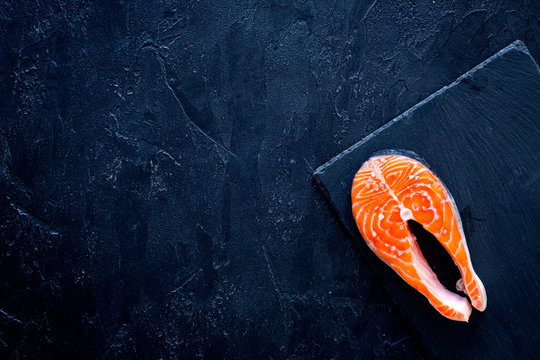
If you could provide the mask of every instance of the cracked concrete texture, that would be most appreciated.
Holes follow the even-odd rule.
[[[7,357],[172,358],[311,358],[417,358],[426,355],[371,275],[311,182],[313,169],[517,38],[522,39],[538,60],[540,28],[538,6],[534,1],[406,2],[347,1],[335,3],[321,1],[129,2],[90,1],[70,2],[55,0],[46,3],[5,1],[0,6],[0,67],[0,123],[1,239],[0,352]]]

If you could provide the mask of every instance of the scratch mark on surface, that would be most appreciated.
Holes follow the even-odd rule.
[[[21,216],[27,217],[28,218],[38,223],[38,225],[46,229],[49,234],[55,236],[60,235],[60,233],[54,229],[42,220],[40,219],[36,216],[22,207],[13,202],[10,202],[10,206]]]
[[[170,295],[176,293],[181,290],[182,290],[184,286],[185,286],[195,278],[199,273],[203,271],[202,268],[199,268],[199,269],[190,274],[182,283],[181,285],[176,288],[172,290],[168,293]]]
[[[161,149],[158,149],[157,154],[163,154],[169,158],[169,159],[173,161],[173,163],[177,166],[181,166],[181,165],[170,153],[165,150]]]
[[[375,5],[377,1],[378,0],[374,0],[368,7],[365,12],[361,19],[360,18],[360,22],[364,21],[367,17]]]
[[[188,121],[189,125],[191,126],[204,137],[214,145],[220,149],[224,151],[235,158],[238,159],[237,155],[227,148],[222,145],[203,130],[193,121],[187,113],[185,109],[184,105],[182,101],[179,97],[175,90],[171,85],[167,76],[167,71],[165,61],[165,57],[159,53],[158,49],[162,48],[169,49],[166,47],[157,45],[151,41],[147,41],[140,47],[140,51],[145,48],[150,48],[154,50],[156,54],[161,67],[163,78],[167,87],[171,92],[173,96],[179,105],[182,112],[185,116]]]
[[[192,127],[217,147],[223,150],[238,160],[238,157],[227,148],[219,143],[199,127],[187,114],[181,101],[174,90],[169,83],[169,82],[164,75],[166,85],[172,93],[189,123]]]
[[[305,163],[313,174],[314,170],[315,171],[314,169],[307,160],[304,156],[302,157]]]
[[[1,314],[8,319],[17,323],[22,324],[23,324],[23,322],[15,317],[15,316],[9,314],[2,309],[0,309],[0,314]]]
[[[272,281],[275,290],[281,298],[281,293],[277,284],[273,268],[270,261],[269,257],[268,252],[265,245],[261,245],[266,262],[267,267],[271,276]]]
[[[280,308],[283,313],[283,327],[285,331],[289,330],[286,323],[288,316],[285,306],[285,301],[282,293],[278,286],[272,264],[270,260],[266,246],[263,244],[261,246],[265,258],[266,264],[270,274],[274,289],[278,295],[279,305],[280,303]]]
[[[180,162],[168,151],[162,148],[156,144],[148,140],[143,138],[131,137],[123,133],[119,129],[119,125],[117,117],[113,113],[108,114],[115,120],[117,129],[114,131],[114,135],[119,138],[127,142],[144,143],[155,148],[157,154],[162,154],[169,158],[175,165],[181,167]]]
[[[394,342],[389,344],[390,347],[394,347],[399,344],[411,338],[411,336],[406,336]]]

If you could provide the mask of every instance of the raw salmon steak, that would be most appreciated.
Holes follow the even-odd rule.
[[[462,277],[456,285],[458,290],[463,291],[469,296],[473,307],[481,311],[485,310],[487,303],[486,293],[483,285],[473,268],[457,208],[451,196],[441,181],[425,166],[416,160],[402,155],[391,154],[372,157],[363,164],[354,177],[351,194],[353,216],[360,232],[370,249],[381,259],[390,266],[409,284],[425,296],[436,310],[449,319],[467,322],[472,310],[469,302],[466,298],[448,290],[441,284],[422,254],[414,236],[408,225],[408,220],[414,220],[436,237],[450,255],[459,269]]]

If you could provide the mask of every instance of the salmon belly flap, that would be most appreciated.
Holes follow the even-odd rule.
[[[414,236],[408,225],[408,220],[414,220],[435,236],[451,256],[463,276],[457,284],[458,289],[465,292],[469,297],[473,307],[481,311],[486,308],[487,299],[484,287],[473,268],[459,216],[452,198],[440,180],[425,166],[418,161],[409,157],[400,155],[381,155],[372,157],[363,164],[354,177],[351,194],[353,216],[360,232],[369,247],[377,256],[391,267],[410,285],[424,295],[436,310],[449,319],[467,322],[472,310],[468,300],[446,289],[439,281],[422,254]]]

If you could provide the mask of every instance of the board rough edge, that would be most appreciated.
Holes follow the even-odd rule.
[[[322,184],[319,178],[325,171],[330,166],[338,160],[362,145],[372,138],[383,132],[394,124],[410,116],[412,112],[419,108],[444,92],[459,84],[465,79],[469,78],[475,73],[483,68],[488,64],[498,58],[514,50],[522,52],[531,58],[532,62],[536,67],[537,70],[540,74],[540,68],[532,56],[524,43],[520,40],[516,40],[510,44],[459,77],[452,83],[443,87],[410,108],[362,139],[328,161],[320,166],[314,171],[313,176],[318,186],[326,197],[325,190],[321,188]]]

